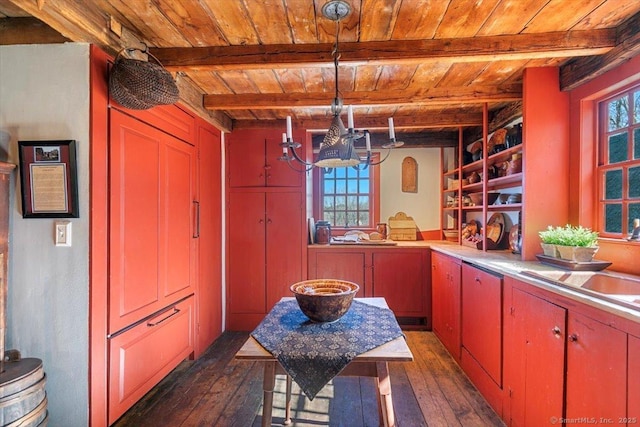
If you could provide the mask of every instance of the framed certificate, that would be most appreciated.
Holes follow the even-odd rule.
[[[66,218],[79,216],[75,140],[59,140],[57,141],[18,141],[19,152],[22,204],[23,218]]]

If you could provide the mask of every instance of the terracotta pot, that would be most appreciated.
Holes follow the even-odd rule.
[[[543,250],[544,255],[552,257],[559,258],[560,256],[559,252],[558,252],[555,244],[541,243],[541,246]]]
[[[561,259],[564,259],[576,262],[591,262],[595,254],[598,250],[598,247],[583,247],[567,246],[557,245],[557,250],[559,251]]]

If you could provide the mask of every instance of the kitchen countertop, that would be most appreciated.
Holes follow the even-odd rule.
[[[440,241],[431,241],[429,247],[433,250],[458,258],[465,262],[509,276],[537,287],[619,316],[635,322],[640,323],[640,308],[635,309],[611,301],[604,296],[600,296],[595,292],[586,293],[585,291],[572,289],[569,285],[557,285],[522,273],[526,271],[536,272],[567,271],[543,264],[537,261],[522,261],[519,255],[515,255],[508,251],[482,251],[468,247],[452,244]],[[606,270],[601,273],[614,275],[623,278],[627,278],[640,281],[640,277],[613,271]],[[637,292],[640,299],[640,286]]]

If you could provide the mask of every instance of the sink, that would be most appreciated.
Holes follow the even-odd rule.
[[[545,281],[549,283],[570,288],[583,293],[630,307],[636,309],[640,309],[640,280],[633,277],[618,275],[602,272],[543,270],[538,271],[526,270],[522,274]]]

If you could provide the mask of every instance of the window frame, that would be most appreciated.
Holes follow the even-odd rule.
[[[331,224],[332,235],[343,235],[346,230],[353,229],[357,229],[366,232],[371,232],[376,230],[376,225],[380,220],[380,165],[369,166],[369,209],[370,227],[342,227]],[[322,202],[324,194],[323,189],[323,181],[322,176],[323,172],[323,168],[313,168],[313,195],[312,200],[313,210],[313,215],[316,221],[323,219],[323,215]],[[378,152],[373,152],[371,160],[374,163],[378,161],[380,156]]]
[[[636,82],[620,91],[615,92],[596,100],[598,117],[596,121],[598,128],[598,137],[595,175],[597,212],[596,216],[596,224],[600,237],[618,239],[627,237],[630,232],[629,228],[634,220],[629,215],[629,205],[634,204],[640,204],[640,197],[630,197],[629,192],[629,169],[640,167],[640,156],[634,159],[634,131],[640,131],[640,119],[634,123],[634,115],[640,115],[640,111],[635,113],[634,94],[640,94],[640,82]],[[628,123],[624,126],[609,131],[609,104],[614,101],[625,97],[628,99]],[[627,160],[620,161],[613,163],[609,162],[609,137],[621,133],[627,133]],[[614,199],[606,199],[606,173],[620,169],[622,175],[621,192],[621,197]],[[621,205],[621,213],[622,233],[606,231],[606,217],[605,213],[607,205]]]

